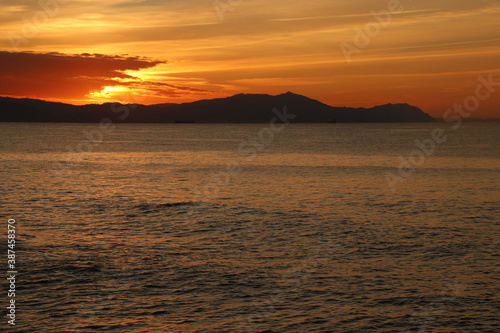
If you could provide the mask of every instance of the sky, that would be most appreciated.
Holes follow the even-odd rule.
[[[94,0],[0,0],[0,83],[0,96],[36,98],[75,104],[114,102],[150,104],[161,103],[177,103],[230,96],[239,93],[260,93],[276,95],[290,91],[316,99],[333,106],[369,107],[389,103],[407,103],[418,106],[434,117],[441,117],[449,108],[474,94],[482,76],[500,83],[500,0],[229,0],[108,0],[103,2]],[[482,101],[472,117],[500,117],[500,87],[497,92]]]

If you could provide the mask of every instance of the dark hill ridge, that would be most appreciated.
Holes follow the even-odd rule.
[[[286,105],[288,113],[296,116],[289,122],[298,123],[322,123],[333,121],[341,123],[376,122],[430,122],[435,120],[418,108],[407,104],[389,104],[368,108],[332,107],[304,96],[289,92],[284,94],[274,96],[262,94],[239,94],[229,97],[178,104],[134,105],[124,105],[117,103],[93,104],[78,106],[32,99],[19,99],[0,97],[0,122],[98,122],[104,118],[108,118],[115,122],[138,123],[163,123],[186,122],[209,123],[267,123],[275,116],[273,112],[274,107],[281,112]]]

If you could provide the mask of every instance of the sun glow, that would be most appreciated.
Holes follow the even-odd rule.
[[[127,102],[119,97],[123,97],[123,95],[130,95],[132,92],[128,87],[124,86],[105,86],[102,90],[89,93],[87,96],[90,100],[100,103],[103,103],[111,101]]]

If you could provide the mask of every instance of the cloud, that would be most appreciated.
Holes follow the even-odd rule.
[[[126,71],[138,71],[142,69],[150,68],[166,62],[147,58],[122,55],[85,54],[73,55],[54,52],[48,53],[16,52],[0,51],[0,95],[13,96],[27,96],[43,98],[84,99],[89,93],[102,90],[104,87],[116,85],[125,86],[139,83],[139,79],[126,73]]]

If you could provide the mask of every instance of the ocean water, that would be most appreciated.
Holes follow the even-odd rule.
[[[272,128],[266,124],[115,124],[113,128],[101,128],[96,124],[57,124],[1,123],[0,161],[2,229],[7,236],[7,219],[16,219],[16,326],[7,325],[8,285],[3,277],[1,332],[433,332],[499,332],[499,247],[500,123],[466,123],[455,130],[444,124],[297,124]],[[438,143],[430,141],[436,128],[444,129]],[[0,248],[7,261],[5,235]]]

